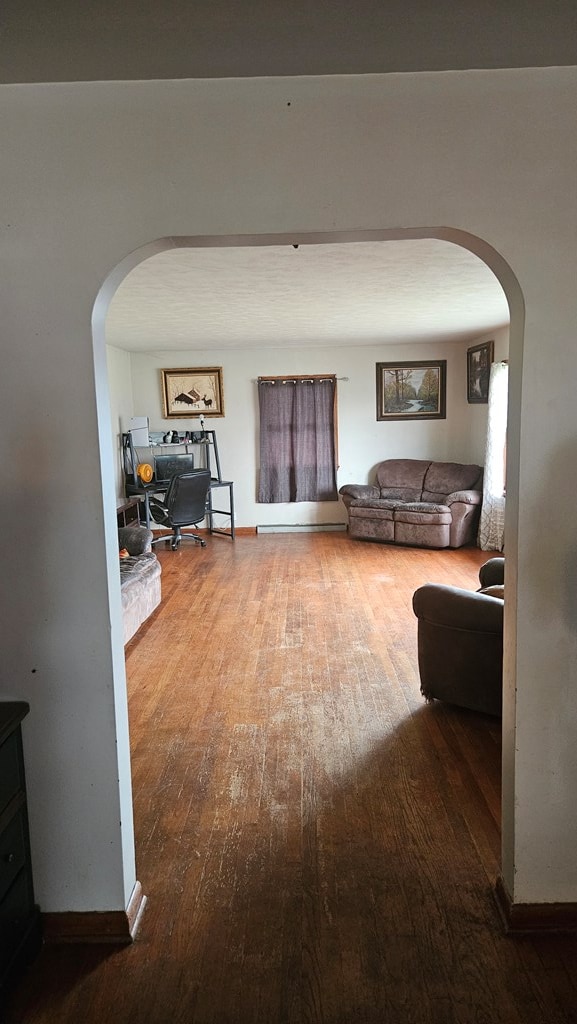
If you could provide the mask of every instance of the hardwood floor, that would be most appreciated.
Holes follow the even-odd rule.
[[[354,542],[344,533],[209,538],[205,550],[185,544],[179,552],[156,548],[163,565],[163,604],[127,648],[138,876],[149,899],[136,942],[125,949],[46,947],[19,985],[7,1011],[6,1024],[104,1024],[362,1024],[566,1024],[577,1021],[577,940],[569,937],[511,938],[504,935],[491,890],[500,867],[500,725],[495,719],[424,702],[419,691],[412,593],[423,582],[435,580],[476,588],[478,567],[488,556],[476,550],[436,552]]]

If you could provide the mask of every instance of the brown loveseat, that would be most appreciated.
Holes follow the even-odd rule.
[[[339,492],[348,511],[350,536],[359,539],[435,548],[455,548],[475,543],[481,504],[483,471],[481,466],[407,459],[392,459],[378,463],[375,485],[348,484],[341,487]]]
[[[479,569],[480,590],[475,592],[440,584],[427,584],[417,589],[413,596],[413,608],[418,621],[418,659],[422,693],[429,702],[435,699],[499,717],[502,713],[502,678],[504,599],[504,558],[495,556]]]

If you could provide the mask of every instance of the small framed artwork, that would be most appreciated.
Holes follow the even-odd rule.
[[[377,421],[394,420],[425,420],[446,418],[446,360],[406,361],[376,363],[377,378],[376,382],[377,414]]]
[[[221,367],[202,367],[200,368],[185,368],[161,369],[161,375],[164,417],[167,419],[176,418],[224,416],[223,380]]]
[[[467,399],[469,403],[488,403],[490,368],[494,358],[494,342],[492,340],[467,349]]]

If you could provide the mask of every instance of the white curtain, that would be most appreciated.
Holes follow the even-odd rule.
[[[505,494],[505,478],[508,384],[508,363],[496,362],[491,365],[489,386],[487,435],[484,476],[483,497],[478,538],[479,547],[483,550],[492,551],[502,551],[504,546]]]

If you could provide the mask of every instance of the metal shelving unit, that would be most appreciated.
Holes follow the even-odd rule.
[[[165,454],[171,451],[193,454],[195,461],[199,456],[200,465],[194,467],[208,469],[211,474],[211,485],[207,502],[207,516],[209,533],[218,534],[235,539],[234,508],[234,494],[233,481],[223,479],[221,469],[216,432],[212,430],[204,430],[193,435],[192,439],[182,440],[178,442],[165,442],[153,443],[146,446],[134,445],[131,431],[122,435],[123,464],[125,479],[125,488],[127,497],[142,495],[145,525],[150,528],[149,496],[166,488],[159,486],[161,482],[154,479],[148,484],[143,483],[137,472],[138,465],[143,462],[149,462],[155,468],[155,454]],[[219,489],[225,489],[228,493],[228,508],[223,509],[214,507],[213,492]],[[215,525],[215,516],[224,516],[229,522],[228,529]],[[148,452],[148,458],[138,456],[142,452]]]

